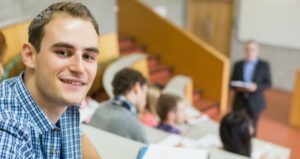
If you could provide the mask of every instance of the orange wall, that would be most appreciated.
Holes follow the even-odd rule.
[[[195,88],[200,88],[204,90],[206,98],[220,102],[223,113],[226,109],[228,88],[229,72],[229,62],[228,58],[218,51],[193,35],[183,31],[165,19],[157,15],[150,9],[137,0],[119,0],[118,3],[119,8],[118,15],[118,32],[122,35],[130,35],[136,37],[138,43],[147,45],[148,51],[159,55],[162,57],[162,62],[175,68],[176,73],[191,76],[193,79]]]

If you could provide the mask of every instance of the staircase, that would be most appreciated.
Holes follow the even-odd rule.
[[[162,63],[161,61],[161,57],[157,55],[153,54],[147,52],[147,47],[142,45],[137,45],[136,40],[134,37],[129,36],[119,37],[119,41],[120,53],[121,55],[136,54],[136,53],[143,54],[147,54],[148,56],[149,77],[149,81],[153,84],[158,85],[162,89],[175,74],[173,68]],[[213,119],[218,120],[219,118],[219,107],[218,103],[215,102],[204,98],[204,91],[200,89],[197,89],[193,90],[193,104],[197,109],[211,117]]]

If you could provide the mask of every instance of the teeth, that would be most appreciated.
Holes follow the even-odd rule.
[[[84,83],[74,82],[65,80],[61,80],[65,83],[66,83],[78,86],[82,86],[83,84]]]

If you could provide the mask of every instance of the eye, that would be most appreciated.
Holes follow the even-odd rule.
[[[83,55],[83,59],[90,62],[96,61],[96,57],[92,55],[91,55],[88,53]]]
[[[69,57],[71,54],[71,52],[67,50],[58,50],[54,52],[59,56],[64,57]]]

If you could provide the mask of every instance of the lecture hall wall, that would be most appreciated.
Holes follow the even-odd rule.
[[[262,45],[262,58],[270,62],[272,68],[273,86],[280,89],[289,91],[293,89],[296,69],[300,67],[300,50],[270,46],[266,45]],[[0,0],[0,27],[2,27],[25,20],[33,17],[41,10],[51,3],[47,0]],[[116,30],[116,13],[117,9],[115,6],[115,0],[80,0],[90,8],[98,22],[100,22],[100,32],[103,34],[117,31]],[[184,29],[186,28],[187,20],[186,16],[187,10],[187,0],[141,0],[153,8],[159,8],[164,12],[166,17],[180,27]],[[231,55],[232,63],[243,57],[243,43],[237,39],[237,25],[239,6],[237,3],[235,7],[234,23],[231,48]]]

